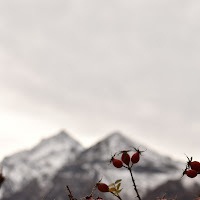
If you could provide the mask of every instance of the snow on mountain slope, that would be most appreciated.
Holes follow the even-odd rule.
[[[182,170],[185,166],[185,163],[170,159],[170,157],[164,156],[125,137],[119,133],[112,134],[91,147],[85,150],[75,142],[72,140],[69,145],[68,135],[61,133],[56,136],[43,141],[33,149],[16,154],[7,163],[6,168],[10,169],[12,165],[13,169],[15,164],[21,162],[16,169],[23,169],[18,173],[25,173],[20,180],[16,178],[15,183],[19,182],[21,188],[18,188],[18,192],[8,198],[3,198],[3,200],[27,200],[27,194],[30,200],[40,199],[44,197],[46,200],[59,199],[66,199],[66,194],[65,185],[69,185],[71,189],[77,198],[90,194],[91,190],[96,182],[102,178],[102,181],[109,184],[120,178],[122,181],[122,186],[123,190],[121,194],[123,199],[130,200],[135,194],[132,185],[130,174],[125,168],[118,169],[109,164],[109,160],[113,154],[122,150],[127,150],[133,147],[138,147],[142,150],[146,150],[141,157],[141,161],[133,166],[133,173],[140,193],[143,197],[149,193],[150,191],[152,196],[156,190],[161,186],[179,180],[182,174]],[[196,180],[192,180],[193,182],[190,186],[189,183],[188,177],[184,177],[180,182],[181,186],[184,190],[195,184]],[[22,184],[29,182],[26,180],[27,176],[32,176],[28,179],[39,178],[39,184],[47,187],[39,187],[34,180],[29,184]],[[64,149],[69,153],[63,153],[60,143],[71,147]],[[73,150],[74,146],[79,149],[76,154],[71,153]],[[107,196],[96,191],[97,195],[104,197]],[[173,192],[182,193],[175,188]],[[69,154],[76,159],[68,158]],[[63,159],[71,162],[62,162]],[[110,194],[108,194],[106,199],[110,198]],[[22,164],[24,159],[27,164]],[[34,167],[30,168],[30,162]],[[48,150],[50,145],[52,151]],[[129,152],[130,156],[134,152]],[[38,190],[37,194],[33,193]],[[15,172],[14,176],[18,176]],[[21,179],[24,183],[20,182]]]
[[[55,176],[54,181],[54,186],[51,190],[52,194],[58,198],[63,198],[66,194],[62,189],[62,185],[70,185],[74,194],[78,195],[75,197],[80,197],[89,194],[91,189],[94,184],[102,178],[102,181],[109,184],[122,177],[122,187],[125,189],[123,190],[128,192],[122,194],[122,198],[129,200],[135,193],[132,187],[132,184],[129,172],[124,168],[118,169],[112,166],[112,164],[109,165],[109,161],[112,155],[117,151],[130,149],[132,146],[137,148],[139,144],[130,140],[119,133],[114,133],[90,148],[82,152],[72,164],[67,165]],[[170,179],[174,179],[180,178],[182,172],[180,168],[184,168],[184,163],[173,160],[166,156],[161,155],[149,149],[146,150],[141,157],[141,161],[133,167],[133,172],[140,192],[143,196],[148,190],[153,189]],[[141,146],[139,149],[144,150],[147,148]],[[130,152],[131,155],[134,152]]]
[[[37,179],[41,187],[49,185],[50,187],[52,178],[63,165],[73,160],[79,152],[83,150],[83,147],[76,141],[72,138],[65,132],[61,131],[60,133],[50,138],[45,139],[41,141],[38,145],[31,149],[30,150],[17,153],[9,157],[7,157],[2,161],[3,171],[7,179],[7,184],[3,184],[2,193],[5,191],[10,194],[14,192],[18,191],[29,183],[32,179]]]
[[[175,179],[180,177],[181,173],[180,169],[184,168],[184,163],[177,161],[172,160],[170,157],[164,156],[145,147],[137,143],[132,141],[129,139],[118,133],[114,133],[107,138],[91,148],[87,150],[82,154],[81,158],[86,159],[85,164],[95,160],[99,158],[109,162],[109,160],[114,153],[123,150],[131,149],[133,147],[138,148],[138,147],[142,150],[146,150],[142,155],[139,163],[134,166],[134,172],[138,183],[144,192],[146,189],[155,188],[155,187],[169,179]],[[108,171],[105,174],[105,168],[102,168],[101,172],[108,181],[114,181],[112,177],[119,176],[116,178],[121,178],[121,173],[118,173],[120,169],[115,169],[112,165],[107,168]],[[129,175],[127,172],[123,172],[122,175],[124,174],[124,180],[129,180]],[[95,163],[94,167],[98,167],[99,163],[96,165]],[[134,152],[130,152],[130,155],[134,153]],[[128,184],[132,185],[131,183]]]

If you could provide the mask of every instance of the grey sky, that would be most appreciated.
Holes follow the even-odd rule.
[[[90,145],[112,131],[120,130],[125,134],[136,140],[162,152],[183,158],[186,153],[200,159],[199,153],[200,109],[199,105],[200,99],[199,84],[200,66],[200,24],[200,1],[170,0],[158,1],[120,1],[68,0],[47,1],[41,0],[28,1],[24,0],[16,1],[1,0],[0,5],[0,91],[1,95],[0,104],[1,113],[0,118],[4,122],[0,126],[0,141],[1,151],[5,155],[37,143],[40,139],[64,128],[85,145]]]

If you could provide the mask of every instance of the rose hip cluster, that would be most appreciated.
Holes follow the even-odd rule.
[[[126,150],[118,152],[120,153],[115,153],[112,157],[110,161],[110,163],[112,163],[114,167],[118,168],[122,168],[123,167],[127,169],[130,172],[132,181],[133,182],[133,186],[139,200],[141,200],[134,178],[132,173],[132,169],[133,165],[139,162],[141,153],[143,152],[138,149],[134,148],[135,152],[130,156],[128,152],[132,151],[130,150]],[[109,186],[104,183],[97,183],[98,190],[102,192],[110,192],[119,199],[121,200],[121,198],[119,195],[122,189],[120,189],[121,182],[121,178],[110,185]],[[119,155],[121,155],[121,159],[118,159],[114,156]]]
[[[130,156],[128,152],[131,150],[126,151],[122,151],[118,154],[122,154],[121,157],[121,161],[120,159],[116,159],[115,156],[115,154],[111,159],[111,161],[116,168],[127,167],[125,168],[130,167],[130,160],[132,164],[132,165],[138,163],[140,159],[140,155],[142,151],[138,150],[140,149],[134,149],[136,150],[136,154],[135,152],[130,158]]]
[[[200,174],[200,162],[196,161],[192,161],[192,157],[189,159],[187,155],[188,161],[186,167],[186,168],[183,173],[184,176],[186,174],[188,177],[193,178],[197,176],[197,174]]]

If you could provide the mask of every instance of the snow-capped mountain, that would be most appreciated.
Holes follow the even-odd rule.
[[[133,174],[140,193],[144,200],[151,199],[155,199],[165,193],[169,192],[173,198],[177,194],[183,194],[181,200],[185,200],[184,196],[192,199],[191,192],[193,188],[197,188],[200,186],[196,183],[199,179],[197,176],[197,181],[189,179],[185,177],[180,181],[182,170],[185,166],[185,163],[174,160],[169,157],[160,154],[140,144],[125,137],[119,133],[114,133],[87,149],[83,149],[83,147],[64,132],[61,133],[51,138],[44,140],[38,145],[31,150],[22,152],[5,159],[3,161],[5,168],[5,175],[13,185],[20,184],[18,188],[14,187],[13,195],[9,197],[3,197],[2,200],[36,200],[41,199],[50,200],[54,199],[59,200],[67,199],[67,192],[65,186],[68,184],[76,198],[82,197],[90,194],[95,183],[102,179],[102,182],[109,184],[119,179],[122,179],[122,186],[123,190],[121,194],[122,198],[128,200],[133,199],[136,195],[133,189],[130,174],[125,168],[116,169],[110,162],[111,156],[120,151],[127,150],[139,147],[142,150],[146,150],[142,155],[139,163],[133,165]],[[110,194],[105,195],[97,191],[94,195],[110,198]],[[9,191],[9,187],[5,183],[4,194]],[[134,152],[134,150],[129,152],[131,156]],[[115,157],[121,157],[117,153]],[[16,178],[16,176],[21,178]]]
[[[135,192],[132,187],[132,184],[129,172],[125,168],[117,169],[110,164],[109,166],[109,161],[112,155],[116,152],[123,150],[131,149],[131,147],[137,147],[140,145],[134,142],[129,139],[118,133],[114,133],[90,148],[82,152],[72,164],[67,165],[61,170],[57,174],[54,179],[54,185],[50,190],[52,194],[51,198],[56,197],[62,199],[66,196],[66,191],[62,189],[64,185],[69,185],[74,193],[79,197],[84,196],[90,193],[93,186],[97,182],[102,178],[102,181],[108,184],[112,183],[118,179],[122,179],[122,186],[127,193],[122,194],[123,199],[133,199],[130,197],[135,196]],[[162,184],[171,179],[175,180],[181,176],[181,171],[180,169],[184,167],[184,163],[178,162],[171,159],[169,157],[163,156],[149,149],[143,153],[143,155],[139,164],[135,165],[133,170],[135,178],[141,194],[144,196],[148,190],[154,189],[161,184]],[[146,147],[141,146],[140,149],[145,151]],[[107,198],[110,196],[108,194]]]
[[[3,186],[1,191],[4,196],[12,194],[19,191],[26,186],[32,181],[36,179],[39,184],[39,187],[48,189],[47,188],[51,186],[51,180],[60,168],[65,164],[72,161],[80,151],[81,152],[83,149],[82,145],[80,144],[66,133],[65,131],[58,132],[58,134],[46,139],[44,139],[37,145],[33,148],[29,150],[20,152],[13,155],[9,157],[7,157],[2,161],[3,171],[6,177],[7,181]]]

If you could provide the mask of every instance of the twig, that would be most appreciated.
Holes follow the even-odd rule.
[[[128,169],[131,175],[132,180],[134,188],[135,191],[139,200],[141,200],[141,198],[137,189],[137,187],[135,183],[135,180],[134,180],[131,168],[129,167]]]
[[[93,187],[93,188],[90,195],[88,196],[93,196],[93,194],[97,187],[97,185],[96,183]]]
[[[69,199],[72,200],[77,200],[77,199],[73,197],[72,193],[68,185],[66,187],[68,191],[69,194],[68,195]]]
[[[112,192],[111,193],[119,199],[122,200],[121,197]]]
[[[93,187],[93,188],[90,194],[86,196],[81,198],[80,200],[87,199],[88,199],[93,196],[93,194],[95,191],[97,187],[97,185],[96,183]]]

